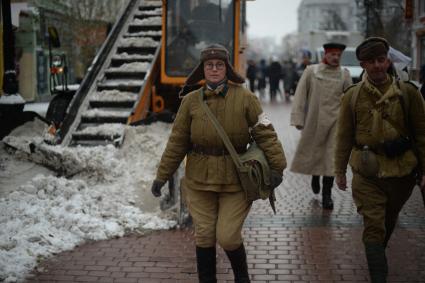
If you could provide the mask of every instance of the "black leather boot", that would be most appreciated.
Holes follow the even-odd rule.
[[[319,194],[320,190],[320,176],[312,176],[311,184],[311,188],[312,188],[314,194]]]
[[[322,208],[325,209],[333,209],[334,203],[333,205],[333,201],[331,197],[331,192],[334,178],[332,177],[327,176],[323,176],[323,180],[322,199]]]
[[[196,247],[197,266],[199,282],[202,283],[217,283],[216,274],[216,248],[214,247],[204,248],[200,247]]]
[[[388,272],[388,268],[384,244],[366,243],[365,246],[365,250],[368,266],[370,276],[371,280],[371,283],[386,283],[386,280]]]
[[[250,281],[248,271],[247,261],[245,249],[243,244],[241,244],[241,245],[238,249],[231,251],[225,251],[230,261],[233,271],[236,283],[249,283]]]

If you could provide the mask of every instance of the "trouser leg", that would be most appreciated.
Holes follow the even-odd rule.
[[[311,187],[314,194],[318,194],[320,191],[320,176],[313,175],[311,181]]]
[[[250,282],[249,279],[247,261],[245,249],[243,244],[242,231],[243,224],[249,212],[252,202],[246,201],[244,192],[229,193],[220,193],[219,200],[219,213],[217,227],[217,238],[218,242],[224,249],[230,261],[235,278],[235,282],[245,283],[246,282]]]
[[[217,282],[216,277],[216,248],[214,247],[204,248],[200,247],[196,247],[197,266],[199,282],[202,283],[213,283]]]
[[[334,203],[333,205],[333,201],[331,197],[331,193],[333,185],[334,177],[330,176],[323,176],[323,180],[322,199],[322,207],[325,209],[333,209]]]
[[[354,174],[352,183],[353,193],[353,198],[356,204],[358,211],[363,217],[364,226],[363,239],[370,274],[372,283],[377,283],[386,282],[386,278],[388,271],[388,267],[385,252],[385,248],[389,240],[396,223],[398,215],[401,209],[410,196],[415,182],[413,177],[409,176],[398,178],[385,178],[381,179],[375,178],[367,178],[363,177],[358,174]]]
[[[243,244],[241,244],[240,247],[235,250],[231,251],[225,250],[226,253],[230,261],[234,275],[236,283],[249,283],[250,281],[248,272],[247,259],[245,249]]]
[[[415,180],[413,176],[414,175],[401,178],[391,178],[392,180],[388,180],[388,183],[391,183],[394,187],[389,190],[387,194],[387,200],[385,220],[385,232],[384,246],[386,247],[390,239],[396,225],[398,218],[400,212],[406,202],[410,197],[412,193],[413,189],[415,185]]]
[[[383,244],[377,243],[365,243],[365,250],[367,261],[371,282],[372,283],[386,283],[386,280],[388,272],[388,266],[385,252],[385,248]]]

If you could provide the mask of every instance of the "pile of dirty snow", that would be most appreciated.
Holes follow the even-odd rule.
[[[85,148],[42,145],[44,150],[60,155],[62,160],[73,160],[62,166],[79,168],[67,168],[75,173],[69,178],[57,176],[56,172],[48,170],[28,160],[29,156],[21,151],[6,153],[2,143],[0,146],[0,176],[1,180],[0,200],[0,281],[11,282],[20,282],[36,265],[38,259],[63,251],[71,249],[87,240],[101,240],[123,235],[131,231],[142,231],[148,229],[168,229],[176,226],[175,215],[159,211],[159,201],[150,194],[150,187],[171,129],[171,125],[159,122],[152,126],[126,127],[125,141],[121,148],[110,146]],[[29,142],[30,137],[13,137],[14,145],[21,142],[25,147]],[[27,172],[17,174],[18,168],[27,168]],[[39,139],[33,139],[35,144],[40,143]]]

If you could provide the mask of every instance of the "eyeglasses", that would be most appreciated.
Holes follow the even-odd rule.
[[[225,68],[225,64],[221,62],[219,62],[215,64],[213,63],[208,63],[204,64],[205,69],[208,70],[213,70],[214,68],[214,67],[218,70],[223,70]]]

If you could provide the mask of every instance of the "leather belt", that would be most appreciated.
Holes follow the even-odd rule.
[[[200,145],[196,144],[192,144],[191,152],[204,155],[216,156],[229,155],[229,153],[227,149],[225,148],[219,148],[207,147]],[[238,154],[241,154],[246,152],[246,148],[242,147],[237,148],[236,146],[235,149]]]

